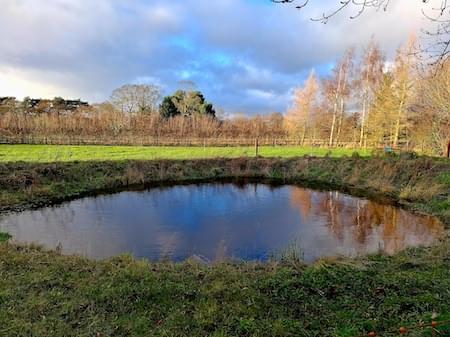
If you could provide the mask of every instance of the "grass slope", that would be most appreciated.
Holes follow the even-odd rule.
[[[8,243],[0,243],[0,336],[302,336],[357,336],[374,329],[386,336],[397,336],[391,329],[404,325],[412,325],[421,320],[429,321],[434,312],[439,314],[439,320],[450,319],[450,242],[446,240],[436,247],[425,249],[412,249],[391,257],[375,256],[353,260],[323,260],[311,266],[305,266],[294,260],[261,264],[220,264],[209,267],[190,261],[182,264],[162,263],[151,264],[128,257],[119,257],[108,261],[96,262],[77,257],[69,257],[31,247],[22,247]],[[0,163],[0,209],[23,209],[73,198],[86,194],[148,184],[229,178],[262,178],[283,182],[308,182],[326,187],[352,191],[357,194],[387,197],[411,207],[435,214],[450,226],[450,161],[432,158],[403,156],[362,158],[354,156],[339,158],[302,158],[280,159],[255,158],[187,160],[63,162],[50,164],[18,162]],[[410,336],[430,336],[430,331],[414,333]],[[450,326],[445,326],[441,335],[450,335]]]
[[[0,335],[5,337],[14,336],[194,336],[358,336],[374,329],[382,336],[399,336],[389,332],[403,325],[415,325],[420,319],[430,323],[433,312],[440,313],[439,320],[450,319],[450,246],[446,244],[432,249],[410,250],[392,257],[377,256],[351,261],[323,261],[307,267],[293,262],[258,264],[222,264],[210,267],[203,266],[191,261],[181,264],[151,264],[124,256],[100,263],[81,258],[63,256],[33,248],[25,248],[3,243],[0,247]],[[450,326],[442,326],[441,336],[450,334]],[[413,334],[408,336],[431,336],[429,330],[422,334]]]
[[[0,145],[0,162],[14,162],[18,161],[33,162],[63,162],[72,161],[139,160],[172,159],[185,159],[228,158],[234,158],[246,156],[255,156],[255,151],[254,147],[154,147],[132,146],[70,146],[48,145]],[[328,154],[334,157],[340,157],[344,155],[350,155],[356,151],[352,149],[336,149],[330,150],[323,148],[285,147],[261,147],[258,155],[266,157],[292,157],[308,155],[313,156],[324,156]],[[358,150],[359,155],[370,155],[370,150]]]

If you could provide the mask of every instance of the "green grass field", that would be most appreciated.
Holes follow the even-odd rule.
[[[233,158],[255,156],[255,147],[155,147],[133,146],[70,146],[48,145],[0,145],[0,162],[15,162],[19,161],[32,162],[53,162],[82,161],[129,160],[177,159]],[[282,157],[284,158],[302,156],[308,155],[322,157],[328,154],[334,157],[350,156],[356,151],[353,149],[337,149],[294,147],[270,147],[268,146],[259,148],[259,155],[265,157]],[[370,150],[356,150],[362,156],[366,156],[370,155]]]

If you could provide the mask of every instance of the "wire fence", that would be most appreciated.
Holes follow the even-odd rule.
[[[361,148],[359,142],[335,142],[332,144],[324,140],[310,139],[305,140],[290,138],[262,137],[254,137],[244,138],[238,137],[234,138],[228,137],[207,137],[203,138],[199,137],[195,138],[177,137],[166,137],[134,135],[122,135],[103,137],[105,136],[77,136],[63,135],[59,136],[55,135],[50,136],[20,135],[0,135],[0,144],[28,144],[51,145],[107,145],[116,146],[120,145],[161,146],[201,146],[205,147],[216,146],[224,147],[245,146],[253,146],[257,143],[260,146],[298,146],[328,148],[336,148],[357,149]],[[385,148],[383,144],[365,144],[365,148]],[[400,149],[408,149],[408,144],[401,144]]]

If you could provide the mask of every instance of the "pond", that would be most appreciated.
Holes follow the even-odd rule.
[[[357,256],[382,251],[389,255],[411,246],[432,245],[443,233],[445,226],[435,218],[412,213],[403,209],[351,196],[335,191],[321,191],[295,186],[273,186],[262,184],[249,184],[213,183],[215,184],[183,185],[84,198],[56,206],[16,213],[4,214],[0,219],[0,231],[11,233],[15,241],[26,243],[36,243],[52,249],[59,247],[65,254],[76,254],[98,259],[106,258],[124,253],[153,260],[169,259],[175,261],[181,261],[193,256],[209,262],[231,259],[264,261],[272,257],[294,253],[308,262],[327,256]]]

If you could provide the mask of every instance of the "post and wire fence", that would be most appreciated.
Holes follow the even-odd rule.
[[[428,148],[423,144],[412,144],[408,141],[401,142],[394,148],[387,144],[379,143],[371,143],[367,142],[362,145],[359,141],[342,141],[330,143],[329,141],[321,139],[305,139],[281,137],[250,137],[246,138],[238,137],[234,138],[218,136],[219,137],[191,137],[165,136],[134,134],[121,134],[113,136],[107,135],[72,135],[68,134],[56,135],[37,135],[23,134],[13,135],[0,133],[0,144],[56,145],[68,145],[79,146],[83,145],[114,146],[127,146],[196,147],[254,147],[256,156],[258,156],[260,147],[297,147],[331,149],[363,150],[383,152],[415,152],[422,154],[433,156],[445,156],[450,157],[450,142],[447,148],[438,153],[434,149]]]
[[[48,136],[43,135],[39,136],[35,135],[0,135],[0,144],[26,144],[49,145],[127,145],[156,146],[222,146],[226,147],[239,146],[253,146],[257,141],[259,146],[300,146],[323,147],[330,147],[329,142],[324,140],[304,140],[292,138],[262,137],[252,137],[246,138],[238,137],[234,138],[226,137],[166,137],[135,135],[118,135],[113,137],[107,136],[54,135]],[[359,148],[359,142],[335,142],[331,147],[352,148]],[[372,147],[372,143],[368,145]]]
[[[6,135],[0,133],[0,144],[25,144],[48,145],[106,145],[117,146],[121,145],[132,146],[177,146],[208,147],[217,146],[224,147],[247,146],[253,146],[257,142],[259,146],[270,146],[274,147],[295,146],[329,148],[337,148],[356,149],[367,148],[371,149],[376,148],[384,148],[388,145],[377,143],[366,143],[362,146],[358,141],[342,141],[330,143],[329,141],[320,139],[305,139],[281,137],[250,137],[246,138],[238,137],[189,137],[167,136],[161,137],[153,135],[141,135],[127,134],[111,136],[99,135],[70,135],[66,134],[58,135],[29,135],[31,134]],[[405,142],[398,145],[398,149],[405,151],[412,150],[409,142]],[[420,146],[413,147],[419,149]]]

